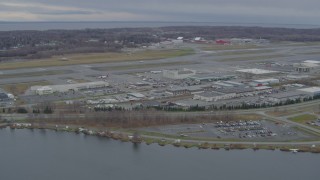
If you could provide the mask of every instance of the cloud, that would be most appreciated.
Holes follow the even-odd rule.
[[[21,20],[62,21],[131,21],[193,21],[202,22],[209,21],[232,22],[266,22],[270,23],[274,22],[291,23],[308,23],[319,24],[320,13],[319,9],[320,5],[320,0],[267,0],[269,1],[261,0],[187,0],[28,0],[28,3],[24,0],[0,0],[0,10],[1,14],[11,14],[9,15],[1,15],[0,20],[16,20],[20,18]]]
[[[4,10],[16,12],[20,11],[21,12],[27,12],[35,14],[89,14],[100,13],[96,10],[93,10],[82,8],[69,7],[61,6],[49,5],[38,3],[20,3],[4,2],[0,2],[1,9]]]

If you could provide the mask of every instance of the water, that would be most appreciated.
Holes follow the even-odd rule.
[[[316,28],[320,28],[320,25],[313,25],[291,24],[270,24],[248,23],[233,23],[211,22],[0,22],[0,31],[24,30],[38,30],[61,29],[76,29],[97,28],[101,28],[105,29],[112,28],[125,28],[148,27],[153,27],[176,26],[250,26],[271,27],[275,27],[298,28],[305,29]]]
[[[50,131],[33,130],[16,130],[4,129],[0,131],[0,180],[44,180],[73,179],[78,180],[99,179],[122,180],[128,179],[135,180],[160,180],[171,179],[194,180],[204,180],[209,179],[226,180],[230,179],[245,180],[255,179],[259,180],[282,179],[299,180],[303,179],[314,180],[318,179],[318,164],[320,159],[320,155],[308,153],[300,153],[296,154],[277,151],[269,151],[235,150],[230,151],[220,150],[205,150],[177,148],[171,146],[161,147],[157,145],[152,145],[148,146],[143,144],[136,146],[130,143],[124,143],[104,138],[95,137]]]

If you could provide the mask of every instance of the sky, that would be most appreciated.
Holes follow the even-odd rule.
[[[273,23],[296,24],[309,24],[320,25],[320,0],[0,0],[0,21],[95,21],[154,21],[177,22],[215,22],[238,23]]]

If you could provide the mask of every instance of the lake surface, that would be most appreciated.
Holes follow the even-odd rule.
[[[103,29],[114,28],[125,28],[148,27],[153,27],[176,26],[251,26],[270,27],[274,27],[297,28],[305,29],[314,28],[320,28],[320,25],[314,25],[280,24],[270,24],[248,23],[234,23],[212,22],[0,22],[0,31],[24,30],[38,30],[61,29],[76,29],[99,28]]]
[[[221,150],[199,150],[195,148],[190,149],[178,148],[171,146],[161,147],[157,145],[146,145],[142,144],[135,146],[130,143],[124,143],[117,141],[92,136],[78,135],[71,133],[57,132],[46,130],[10,130],[9,128],[0,130],[0,180],[57,180],[61,179],[78,180],[100,179],[115,180],[165,180],[169,179],[194,180],[226,180],[230,179],[245,180],[268,180],[272,179],[287,180],[319,180],[318,165],[320,161],[320,155],[308,153],[299,153],[295,154],[286,152],[274,151],[233,150],[229,151]]]

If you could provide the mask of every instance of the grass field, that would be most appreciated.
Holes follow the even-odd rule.
[[[308,114],[304,114],[302,115],[301,115],[290,118],[289,119],[295,122],[300,123],[305,123],[311,121],[313,121],[317,119],[317,116],[316,115]]]
[[[234,50],[249,49],[253,49],[262,48],[264,47],[253,45],[248,45],[250,44],[246,45],[220,45],[213,44],[209,45],[203,45],[201,48],[200,46],[201,50],[208,51],[225,50]]]
[[[255,54],[270,53],[274,52],[274,50],[269,50],[265,49],[267,50],[252,50],[248,51],[250,50],[236,51],[231,51],[219,52],[218,51],[216,55],[226,56],[235,55],[248,55]]]
[[[37,81],[35,82],[22,83],[14,84],[7,84],[0,87],[4,89],[4,90],[13,94],[16,96],[23,94],[24,92],[32,86],[43,86],[52,84],[47,81]]]
[[[320,42],[293,42],[283,41],[281,42],[275,42],[273,43],[277,45],[290,46],[319,46],[320,44]]]
[[[311,55],[319,55],[320,54],[320,50],[319,52],[310,52],[300,53],[298,54]]]
[[[54,71],[45,71],[33,72],[23,73],[7,74],[2,74],[0,75],[0,79],[3,78],[8,78],[23,77],[27,77],[44,76],[52,75],[63,74],[68,74],[74,72],[70,70],[56,70]]]
[[[176,57],[190,55],[195,52],[191,49],[172,49],[170,50],[148,50],[130,53],[99,53],[81,54],[67,55],[63,57],[54,57],[46,59],[35,60],[19,62],[8,62],[0,64],[0,70],[14,69],[23,68],[48,67],[57,66],[62,66],[80,64],[104,63],[109,62],[128,61],[151,60]]]
[[[271,59],[275,58],[288,57],[287,55],[260,55],[262,56],[257,56],[243,57],[227,58],[221,59],[217,61],[223,62],[221,61],[245,61],[256,60],[254,61],[261,60]]]

